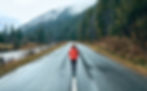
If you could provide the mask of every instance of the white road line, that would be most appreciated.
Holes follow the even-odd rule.
[[[72,80],[72,91],[78,91],[77,86],[77,81],[75,77],[73,77]]]

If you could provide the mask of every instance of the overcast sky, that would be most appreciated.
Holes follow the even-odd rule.
[[[77,11],[80,11],[86,7],[88,7],[96,3],[96,0],[0,0],[0,14],[6,15],[12,17],[16,18],[17,19],[22,23],[26,23],[27,22],[33,18],[39,16],[39,15],[44,13],[50,10],[57,9],[65,8],[72,5],[73,6],[74,6]]]

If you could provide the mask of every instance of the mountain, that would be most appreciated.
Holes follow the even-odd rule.
[[[51,10],[53,11],[50,11],[38,17],[37,17],[26,24],[25,24],[22,26],[20,27],[25,31],[29,29],[29,28],[40,24],[40,23],[44,23],[50,21],[54,21],[58,16],[60,12],[55,10]]]
[[[11,26],[18,27],[19,23],[20,22],[16,19],[8,16],[0,15],[0,31],[4,31],[3,30],[6,26],[9,27]]]
[[[40,16],[34,19],[28,23],[22,26],[21,29],[26,34],[27,38],[31,38],[28,40],[32,39],[30,40],[37,40],[37,36],[36,34],[41,31],[46,34],[45,35],[46,41],[56,41],[69,39],[71,37],[73,39],[75,39],[77,34],[76,34],[77,32],[75,28],[77,28],[76,26],[78,25],[78,21],[80,21],[82,17],[82,15],[78,14],[73,14],[72,11],[73,9],[70,7],[67,8],[61,11],[57,11],[55,10],[48,12],[47,13]]]

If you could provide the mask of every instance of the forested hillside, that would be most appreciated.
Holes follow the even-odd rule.
[[[43,20],[45,17],[43,17],[48,15],[49,14],[45,14],[44,13],[42,18],[42,16],[35,19],[26,25],[24,25],[21,29],[24,31],[26,38],[30,41],[38,42],[47,43],[61,41],[74,40],[78,40],[78,36],[77,38],[78,32],[78,25],[81,20],[83,15],[81,14],[72,14],[72,8],[68,8],[66,9],[62,12],[60,13],[56,19],[50,20],[52,19],[47,19]],[[35,21],[37,22],[34,22]]]
[[[95,7],[88,10],[85,15],[85,19],[83,20],[79,29],[81,35],[80,38],[85,40],[94,39],[92,40],[97,40],[104,37],[108,36],[112,36],[127,37],[136,43],[138,43],[142,47],[146,48],[147,44],[147,4],[147,0],[99,0],[98,4]]]
[[[111,54],[115,54],[121,56],[119,57],[125,58],[129,60],[131,60],[131,62],[143,65],[147,65],[147,56],[146,58],[147,52],[147,4],[147,0],[99,0],[99,1],[96,6],[88,10],[85,14],[84,18],[81,22],[79,28],[80,33],[80,37],[79,35],[80,40],[85,40],[97,42],[98,46],[105,50],[110,52]]]
[[[78,40],[78,36],[77,38],[78,32],[78,26],[82,18],[83,14],[72,14],[72,10],[71,8],[67,8],[58,15],[56,14],[54,14],[56,11],[52,12],[53,11],[49,12],[48,12],[34,19],[28,23],[24,25],[23,24],[20,28],[16,29],[12,27],[7,27],[4,29],[2,30],[5,32],[0,32],[0,43],[6,44],[10,44],[14,45],[15,48],[18,48],[28,43],[46,44],[54,42],[57,42],[71,40]],[[53,15],[54,16],[59,16],[55,18],[57,19],[53,19],[54,17],[50,17],[51,13],[53,13]]]
[[[19,40],[24,43],[27,42],[49,43],[51,42],[58,41],[74,40],[87,41],[97,41],[109,36],[110,37],[124,37],[130,40],[137,45],[138,45],[145,50],[147,49],[147,11],[147,0],[140,0],[142,1],[136,0],[99,0],[97,4],[84,12],[81,14],[77,15],[72,14],[72,9],[70,8],[65,9],[64,11],[60,13],[58,17],[54,20],[44,18],[48,16],[48,14],[45,14],[41,17],[36,18],[36,19],[29,23],[19,28],[19,30],[23,30],[20,32],[16,31],[12,31],[12,32],[8,34],[4,33],[0,33],[0,42],[10,42],[10,41],[16,44],[17,46]],[[19,37],[22,37],[18,39],[15,39]]]

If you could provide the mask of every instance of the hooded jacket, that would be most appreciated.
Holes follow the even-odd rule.
[[[69,57],[71,60],[72,61],[76,61],[78,59],[79,53],[78,49],[76,47],[72,47],[69,52]]]

